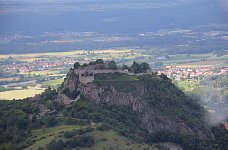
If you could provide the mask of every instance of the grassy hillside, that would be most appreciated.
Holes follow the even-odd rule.
[[[146,144],[142,143],[138,143],[131,140],[125,137],[121,136],[114,131],[112,130],[108,131],[95,131],[90,134],[95,138],[96,144],[89,149],[100,150],[114,149],[119,150],[129,150],[133,149],[142,150],[148,149],[146,150],[153,150],[157,149],[153,146]],[[85,148],[85,150],[90,150],[87,148]]]
[[[34,130],[32,132],[32,137],[31,137],[34,142],[32,145],[25,149],[26,150],[37,150],[39,147],[44,148],[49,143],[64,132],[69,131],[76,129],[76,130],[81,128],[81,126],[67,125],[60,125],[55,127],[49,128],[40,129]]]
[[[137,143],[127,138],[120,135],[116,132],[112,130],[110,130],[102,131],[98,129],[95,129],[85,135],[90,136],[94,139],[94,144],[90,147],[82,147],[79,149],[83,150],[87,150],[91,149],[96,150],[116,149],[123,150],[132,149],[145,150],[143,149],[151,150],[155,150],[156,148],[152,146],[145,144],[141,143]],[[53,141],[56,141],[61,140],[65,142],[71,138],[67,137],[66,139],[66,135],[75,131],[80,131],[78,130],[83,129],[87,126],[62,125],[58,126],[44,129],[33,130],[32,133],[32,139],[36,140],[35,141],[32,145],[25,149],[26,150],[36,150],[39,148],[47,149],[47,145]]]

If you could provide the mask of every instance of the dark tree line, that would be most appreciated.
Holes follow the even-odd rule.
[[[122,68],[124,70],[128,70],[135,73],[146,73],[149,68],[150,70],[150,67],[148,63],[144,62],[140,64],[135,61],[133,61],[133,63],[130,67],[126,65],[123,65]],[[87,64],[80,65],[79,61],[78,63],[77,61],[74,65],[74,69],[77,69],[81,67],[83,68],[88,66],[89,65],[95,65],[100,64],[100,65],[104,64],[104,61],[101,59],[97,59],[96,61],[92,61]],[[110,69],[114,69],[112,70],[118,69],[118,67],[115,61],[111,61],[109,62],[108,63],[108,68]]]

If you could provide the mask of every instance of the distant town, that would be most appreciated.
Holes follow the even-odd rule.
[[[227,51],[220,53],[192,54],[159,55],[155,54],[150,54],[146,51],[134,49],[110,49],[106,50],[95,50],[91,51],[79,50],[68,52],[46,53],[23,54],[19,55],[0,55],[0,90],[1,94],[0,99],[18,99],[33,96],[42,92],[48,87],[57,89],[64,79],[70,68],[72,68],[75,62],[79,62],[82,65],[91,61],[95,61],[100,58],[106,61],[114,60],[119,67],[126,65],[131,65],[133,61],[140,62],[138,63],[146,62],[150,65],[152,72],[156,72],[159,74],[164,74],[176,81],[182,81],[186,80],[198,83],[202,80],[202,78],[216,75],[226,76],[228,71],[227,62]],[[178,82],[183,85],[185,90],[195,89],[192,85],[192,83]],[[24,92],[24,94],[20,93]]]
[[[201,76],[223,75],[227,74],[228,68],[226,65],[202,64],[198,63],[198,64],[187,63],[179,64],[174,63],[169,65],[166,64],[170,62],[168,62],[163,64],[162,61],[168,61],[168,56],[157,57],[155,60],[151,60],[151,56],[140,56],[142,54],[132,51],[134,50],[127,50],[116,53],[101,51],[94,52],[88,51],[82,51],[76,55],[77,57],[51,56],[45,56],[30,58],[30,57],[20,60],[20,58],[13,57],[1,58],[0,65],[0,69],[4,72],[18,74],[19,73],[27,74],[31,74],[35,71],[59,71],[63,70],[68,71],[73,65],[77,61],[82,64],[90,62],[90,60],[97,60],[96,55],[103,55],[103,60],[111,60],[113,59],[117,61],[118,65],[122,65],[126,63],[123,62],[131,62],[136,59],[136,62],[138,58],[141,63],[145,57],[148,57],[148,60],[153,61],[158,61],[162,64],[158,66],[151,66],[152,70],[155,72],[166,74],[170,78],[176,80],[187,79],[198,80]],[[214,62],[209,62],[212,63]]]
[[[228,67],[220,67],[212,65],[173,65],[171,66],[165,66],[166,70],[164,71],[158,71],[159,74],[164,73],[162,74],[166,74],[169,78],[177,80],[186,79],[198,80],[200,77],[205,76],[222,75],[226,75],[228,72]]]
[[[75,62],[75,60],[71,58],[60,58],[56,57],[54,60],[54,58],[48,59],[37,59],[33,61],[29,62],[16,62],[5,64],[1,64],[0,67],[1,68],[5,71],[8,72],[15,72],[13,71],[19,72],[23,72],[28,73],[34,71],[38,71],[54,69],[61,67],[67,67],[72,66]]]

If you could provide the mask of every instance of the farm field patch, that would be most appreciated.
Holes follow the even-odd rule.
[[[43,92],[44,90],[32,88],[30,89],[18,90],[14,90],[10,91],[0,92],[0,100],[10,100],[17,99],[15,100],[23,99],[28,97],[32,97]]]

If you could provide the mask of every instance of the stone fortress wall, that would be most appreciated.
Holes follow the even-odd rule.
[[[94,81],[94,76],[95,74],[110,73],[124,73],[130,75],[134,75],[134,73],[131,73],[126,70],[116,69],[118,70],[104,69],[93,70],[81,69],[75,69],[74,71],[78,76],[79,74],[79,80],[81,83],[86,84]]]
[[[107,63],[103,64],[101,64],[91,65],[84,68],[74,69],[74,73],[78,75],[79,75],[79,81],[84,84],[90,83],[94,81],[94,76],[95,74],[114,73],[122,73],[130,75],[136,75],[149,74],[151,73],[151,69],[150,71],[149,69],[147,73],[142,73],[136,74],[132,72],[130,72],[127,70],[122,70],[122,68],[114,69],[116,70],[110,69],[109,70]]]

